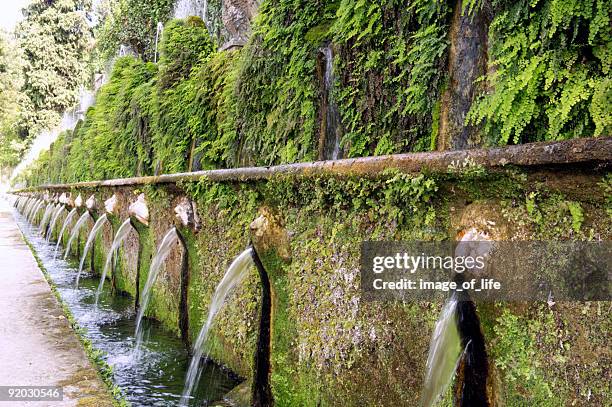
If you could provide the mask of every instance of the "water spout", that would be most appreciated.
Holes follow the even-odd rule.
[[[190,16],[196,16],[201,17],[203,21],[207,21],[208,8],[208,4],[207,0],[178,0],[175,5],[174,12],[174,18],[186,18]]]
[[[75,207],[79,208],[81,207],[83,203],[83,199],[81,194],[80,193],[74,201],[74,205]]]
[[[105,209],[108,214],[113,214],[116,212],[117,208],[118,200],[116,194],[113,194],[110,198],[105,201],[104,204]]]
[[[33,223],[36,216],[38,212],[44,203],[44,202],[41,198],[36,204],[32,206],[32,208],[29,213],[27,217],[28,221],[31,223]]]
[[[53,215],[49,228],[46,233],[45,238],[47,241],[50,241],[52,234],[58,219],[61,213],[64,209],[64,207],[62,204],[58,204],[55,212]]]
[[[62,226],[57,242],[55,249],[54,258],[56,258],[58,252],[59,246],[62,240],[63,235],[66,228],[76,214],[77,213],[77,209],[75,208],[70,211],[65,220]]]
[[[85,203],[87,210],[91,210],[94,209],[96,203],[95,196],[93,195],[91,195],[86,201]]]
[[[241,283],[248,274],[250,268],[254,265],[253,256],[253,250],[250,246],[238,256],[232,263],[214,292],[209,308],[207,320],[200,331],[194,346],[194,351],[187,374],[184,388],[180,403],[181,406],[187,406],[201,374],[200,363],[205,350],[204,346],[210,329],[216,316],[220,310],[228,296],[237,285]]]
[[[445,392],[453,378],[462,354],[461,340],[457,324],[457,308],[458,300],[454,293],[448,300],[444,306],[437,322],[431,339],[426,367],[425,384],[421,399],[421,406],[428,407],[435,405]]]
[[[77,272],[76,287],[78,288],[80,278],[83,268],[85,260],[87,256],[88,252],[96,237],[99,231],[107,220],[107,215],[105,214],[98,219],[91,230],[88,236],[80,262],[78,273]]]
[[[51,214],[55,208],[55,204],[49,203],[46,208],[41,221],[40,223],[41,233],[45,234],[45,229],[50,218]]]
[[[435,405],[445,393],[454,376],[460,361],[470,348],[474,339],[478,345],[479,338],[472,334],[465,335],[466,314],[472,319],[476,319],[475,312],[470,306],[471,302],[467,293],[461,293],[461,298],[455,291],[449,298],[443,308],[434,330],[430,345],[426,368],[425,384],[421,399],[421,406],[426,407]],[[482,257],[487,258],[491,249],[491,244],[489,235],[474,228],[470,228],[458,236],[459,241],[455,249],[455,256],[460,257],[472,256],[473,258]],[[464,274],[457,274],[454,279],[463,281]]]
[[[81,228],[84,224],[86,220],[90,217],[89,212],[85,211],[78,220],[72,230],[66,248],[64,255],[64,259],[68,259],[67,258],[70,252],[70,250],[72,243],[79,233]]]
[[[36,199],[32,198],[33,199],[30,199],[24,208],[22,212],[23,216],[27,219],[28,215],[30,211],[36,203],[37,202]]]
[[[159,246],[152,260],[148,276],[140,298],[140,307],[138,311],[135,334],[136,342],[135,350],[137,354],[143,339],[143,332],[142,321],[152,294],[152,288],[156,281],[162,265],[179,239],[176,228],[172,228],[167,232]]]
[[[324,60],[323,84],[324,98],[323,102],[324,108],[323,126],[320,143],[320,158],[325,160],[330,159],[335,160],[341,158],[340,144],[342,131],[339,110],[333,94],[335,78],[333,63],[333,49],[330,43],[326,46],[320,49]]]
[[[96,293],[95,298],[95,302],[97,306],[99,297],[102,291],[105,279],[112,262],[113,256],[115,256],[119,248],[125,239],[128,235],[131,229],[131,222],[128,217],[121,225],[117,231],[106,258],[105,264]]]
[[[158,57],[158,47],[160,35],[163,31],[164,27],[163,23],[161,21],[157,23],[157,26],[155,38],[154,57],[154,63],[157,63]]]
[[[148,225],[149,219],[149,212],[144,193],[143,193],[138,196],[136,201],[130,205],[128,209],[128,213],[130,216],[134,216],[137,220],[145,225]]]

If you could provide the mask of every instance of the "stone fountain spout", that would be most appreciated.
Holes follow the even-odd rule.
[[[105,209],[108,214],[116,214],[118,210],[118,200],[116,194],[113,194],[110,198],[105,201],[104,204]]]
[[[130,205],[128,209],[128,214],[137,219],[141,223],[148,226],[149,222],[149,212],[144,193],[143,193],[138,196],[137,200]]]
[[[96,196],[92,195],[86,200],[85,205],[88,211],[91,211],[95,209],[96,202],[95,197]]]
[[[250,225],[250,227],[253,245],[258,253],[262,254],[274,250],[283,261],[290,262],[291,258],[290,238],[289,234],[283,225],[279,216],[266,207],[260,209],[260,214]]]
[[[197,213],[196,203],[192,201],[185,197],[183,197],[179,203],[174,209],[176,219],[180,222],[182,226],[187,227],[191,227],[195,232],[199,231],[201,227],[201,223],[199,217]]]

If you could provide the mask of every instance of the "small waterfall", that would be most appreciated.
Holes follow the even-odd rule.
[[[208,333],[214,321],[215,317],[220,310],[226,299],[231,292],[237,285],[241,283],[248,274],[250,268],[254,265],[253,256],[253,250],[250,246],[238,256],[232,263],[214,292],[209,308],[207,320],[200,331],[194,346],[194,351],[187,374],[184,388],[180,403],[181,406],[187,406],[192,393],[194,392],[195,388],[201,374],[200,363],[202,357],[204,353],[204,347]]]
[[[91,230],[87,239],[82,256],[80,262],[76,280],[76,287],[78,288],[80,278],[83,268],[85,260],[87,256],[88,252],[96,237],[99,231],[103,226],[107,219],[107,215],[105,214],[98,219]]]
[[[47,241],[50,241],[52,234],[58,219],[60,215],[64,208],[62,204],[58,204],[56,211],[53,216],[50,224],[49,228],[45,237]]]
[[[131,229],[131,221],[128,217],[121,225],[117,231],[106,258],[105,264],[96,293],[95,298],[95,303],[98,304],[99,296],[102,291],[106,276],[111,265],[113,257],[116,253],[123,242],[128,235]]]
[[[46,208],[41,221],[40,223],[41,233],[44,233],[46,227],[48,222],[50,219],[51,214],[55,208],[55,206],[51,203],[49,203]]]
[[[426,367],[425,383],[421,399],[421,406],[426,407],[434,406],[439,400],[445,392],[451,382],[463,353],[462,348],[460,335],[457,322],[457,313],[458,299],[454,293],[447,301],[442,310],[439,318],[435,326],[434,332],[431,339]]]
[[[32,220],[36,211],[38,210],[43,203],[43,201],[41,200],[39,200],[33,205],[32,206],[27,214],[26,218],[30,224],[31,222],[32,224]]]
[[[30,211],[36,203],[37,202],[36,199],[30,199],[22,212],[23,216],[27,218]]]
[[[186,18],[190,16],[197,16],[201,18],[205,22],[207,21],[208,7],[208,0],[179,0],[175,3],[174,12],[174,18]]]
[[[324,119],[325,123],[322,144],[321,158],[335,160],[341,158],[340,148],[341,136],[341,121],[338,106],[335,100],[333,93],[335,78],[333,66],[333,47],[329,44],[321,49],[325,63],[324,68],[323,86],[324,96]]]
[[[83,119],[87,111],[95,102],[95,92],[86,88],[82,87],[80,91],[79,102],[79,106],[77,112],[79,119]]]
[[[84,224],[86,220],[90,217],[89,212],[85,211],[78,220],[72,230],[66,248],[64,255],[64,261],[68,257],[72,243],[79,233],[81,228]]]
[[[143,332],[142,321],[148,305],[151,295],[152,288],[156,281],[162,265],[179,239],[176,229],[174,227],[168,231],[162,240],[152,260],[148,276],[140,298],[140,307],[138,311],[135,334],[136,344],[135,348],[137,353],[143,340]]]
[[[60,243],[61,243],[64,232],[68,225],[72,220],[77,213],[77,209],[75,208],[70,211],[65,220],[63,224],[60,232],[58,236],[57,245],[56,243],[54,258],[58,257],[57,256],[58,251]]]
[[[43,206],[45,202],[42,199],[38,201],[38,202],[33,208],[30,213],[29,218],[30,223],[34,223],[37,216],[40,210]]]
[[[128,45],[122,44],[119,47],[118,53],[118,57],[132,56],[136,57],[137,56],[136,52]]]
[[[25,207],[22,214],[27,219],[28,214],[31,209],[36,202],[36,200],[35,199],[31,199]]]
[[[162,32],[163,32],[164,26],[162,22],[158,22],[157,25],[155,38],[154,57],[154,63],[157,63],[158,57],[158,51],[159,39]]]

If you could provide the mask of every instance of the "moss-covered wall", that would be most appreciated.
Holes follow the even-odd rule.
[[[166,186],[152,185],[141,188],[100,188],[94,192],[99,203],[117,193],[120,203],[114,226],[127,218],[127,207],[144,191],[150,212],[149,227],[140,226],[140,243],[123,247],[120,268],[112,273],[116,287],[133,295],[138,247],[156,247],[175,221],[173,209],[185,195],[196,203],[201,224],[199,231],[176,223],[188,250],[189,278],[186,309],[181,310],[181,247],[175,248],[158,280],[148,314],[179,335],[182,326],[192,343],[206,319],[212,294],[232,260],[250,243],[249,225],[264,207],[276,216],[290,236],[291,261],[287,263],[268,253],[261,253],[272,285],[271,387],[277,406],[307,406],[418,405],[430,337],[442,304],[425,302],[403,303],[363,301],[360,290],[359,251],[362,240],[450,240],[469,227],[476,227],[501,240],[609,240],[612,236],[611,176],[588,168],[531,172],[510,168],[493,173],[477,166],[466,165],[443,174],[413,175],[391,172],[375,179],[336,177],[278,177],[266,181],[215,183],[206,180]],[[605,405],[611,402],[606,372],[610,370],[608,305],[604,303],[502,303],[476,304],[489,358],[488,397],[493,405]],[[219,312],[209,339],[210,356],[248,379],[252,379],[261,290],[255,268]],[[152,249],[141,261],[140,288],[146,279]],[[110,242],[109,228],[100,236],[96,258]],[[444,404],[452,404],[452,392],[448,394]],[[186,314],[188,325],[180,325]]]

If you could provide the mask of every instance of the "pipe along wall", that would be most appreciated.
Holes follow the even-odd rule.
[[[94,196],[96,204],[90,209],[93,218],[81,233],[72,252],[81,255],[92,222],[107,211],[103,203],[114,195],[117,203],[95,242],[87,267],[100,274],[113,234],[125,219],[131,218],[132,227],[108,279],[117,293],[131,296],[137,308],[154,251],[169,228],[176,227],[180,240],[171,251],[156,281],[146,315],[159,321],[190,345],[205,321],[211,296],[232,259],[252,242],[255,253],[255,268],[222,308],[209,337],[210,356],[246,379],[250,387],[248,404],[300,406],[419,405],[429,341],[442,304],[427,302],[398,303],[364,301],[359,286],[359,247],[363,240],[448,240],[472,226],[486,232],[495,240],[584,239],[591,236],[608,241],[612,236],[609,190],[610,149],[599,150],[593,162],[583,148],[584,159],[542,160],[510,167],[469,164],[423,175],[409,171],[361,177],[343,171],[302,176],[276,173],[269,178],[246,181],[239,177],[213,181],[197,177],[160,183],[109,182],[35,188],[18,194],[52,198],[62,192],[77,196]],[[590,389],[590,403],[605,399],[605,385],[599,372],[607,366],[599,359],[573,376],[560,374],[570,368],[581,366],[583,356],[599,353],[606,345],[597,334],[606,323],[604,315],[585,311],[586,303],[549,304],[533,303],[461,303],[459,328],[464,342],[471,341],[471,354],[461,360],[453,388],[444,397],[456,405],[510,405],[548,399],[555,401],[576,400],[577,405],[587,405],[582,390]],[[149,208],[148,226],[129,213],[130,206],[142,192]],[[193,211],[183,223],[171,211],[188,200]],[[51,233],[56,237],[67,212],[62,212]],[[482,157],[482,152],[476,149],[473,157]],[[560,348],[549,343],[569,344]],[[555,151],[572,151],[562,146]]]

